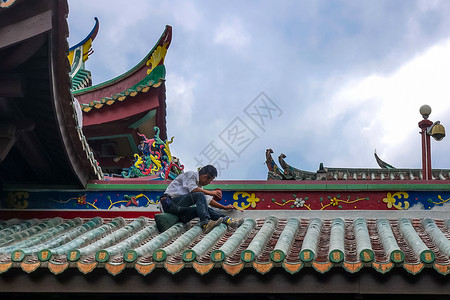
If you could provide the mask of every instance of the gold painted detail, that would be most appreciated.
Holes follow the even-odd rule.
[[[34,263],[29,263],[21,262],[20,265],[23,271],[24,271],[28,273],[34,272],[41,264],[40,262]]]
[[[199,264],[201,263],[194,262],[193,264],[193,268],[200,274],[202,275],[207,273],[214,267],[214,263],[204,264]]]
[[[446,275],[450,273],[450,265],[444,265],[438,264],[434,264],[433,266],[435,269],[436,270],[440,273],[444,275]]]
[[[232,264],[234,265],[224,263],[222,266],[225,271],[229,274],[233,276],[237,274],[243,269],[244,265],[244,263],[236,264]]]
[[[444,200],[441,195],[439,195],[437,196],[439,200],[442,200],[438,202],[435,202],[431,200],[428,200],[432,203],[436,205],[440,205],[448,202],[449,200],[450,202],[450,198]]]
[[[388,263],[377,263],[373,262],[372,265],[377,271],[384,274],[391,270],[394,265],[392,262]]]
[[[3,273],[7,271],[12,266],[12,262],[8,262],[10,263],[4,263],[0,264],[0,273]]]
[[[158,46],[154,52],[152,54],[149,60],[147,60],[146,65],[150,68],[147,70],[147,74],[150,74],[153,70],[156,67],[161,63],[163,63],[166,55],[168,46],[170,44],[166,43],[162,46]]]
[[[344,262],[343,265],[344,269],[351,273],[355,273],[359,271],[362,267],[363,266],[361,262],[355,263],[350,263]]]
[[[174,274],[180,271],[180,270],[184,268],[185,264],[184,263],[176,264],[165,263],[164,265],[167,271],[173,274]]]
[[[2,0],[4,1],[0,1],[0,7],[2,8],[6,8],[12,5],[16,0]]]
[[[80,263],[82,262],[77,262],[77,266],[80,272],[87,274],[91,272],[96,267],[98,263],[96,262],[88,264]]]
[[[115,276],[123,271],[126,265],[125,263],[119,264],[114,264],[106,263],[105,266],[106,270],[111,274]]]
[[[341,209],[344,207],[340,204],[346,204],[351,205],[357,202],[361,201],[370,200],[366,197],[361,198],[357,198],[353,200],[351,200],[349,195],[346,200],[341,200],[339,195],[332,197],[328,195],[329,203],[324,204],[322,198],[320,198],[320,202],[321,206],[320,210],[324,210],[328,207],[334,207],[336,206]],[[284,206],[292,202],[290,208],[296,209],[300,209],[305,208],[312,211],[311,204],[306,204],[306,200],[307,202],[310,197],[300,198],[293,194],[293,199],[289,199],[287,200],[283,199],[279,202],[273,198],[272,201],[275,204],[279,206]]]
[[[67,269],[69,265],[69,263],[57,264],[50,262],[48,263],[48,267],[53,274],[57,275],[61,273]]]
[[[46,250],[42,251],[40,253],[40,260],[45,261],[49,259],[50,251]]]
[[[250,207],[255,208],[256,208],[258,202],[260,202],[260,199],[255,196],[255,193],[241,192],[235,192],[233,195],[233,199],[236,200],[238,200],[240,194],[248,204],[240,203],[241,205],[240,207],[238,202],[234,202],[233,205],[236,209],[240,210],[244,210]]]
[[[410,273],[414,275],[420,272],[424,268],[424,264],[422,263],[418,263],[420,264],[403,264],[403,267]]]
[[[373,255],[371,251],[367,250],[362,250],[361,255],[360,253],[361,259],[365,262],[369,262],[373,260]]]
[[[317,271],[323,274],[324,273],[330,270],[333,265],[334,264],[330,262],[324,263],[313,262],[312,265],[316,271]]]
[[[28,207],[29,192],[9,192],[6,198],[5,208],[18,209],[24,209]]]
[[[74,250],[70,251],[70,252],[68,256],[68,260],[73,261],[74,261],[79,259],[79,252],[75,250]]]
[[[305,264],[301,263],[302,262],[294,264],[283,262],[282,265],[284,269],[288,272],[292,274],[296,273],[302,269],[304,265]]]
[[[152,264],[144,264],[146,265],[140,264],[135,264],[135,269],[141,274],[145,276],[146,275],[147,275],[153,271],[156,265],[155,263],[150,263]]]
[[[271,263],[268,263],[262,264],[254,262],[253,265],[253,266],[259,273],[264,274],[268,272],[272,269],[274,264],[270,262]]]
[[[410,203],[407,201],[395,203],[403,197],[405,199],[409,198],[409,194],[406,192],[398,192],[391,194],[393,193],[388,192],[386,196],[383,200],[384,203],[387,203],[387,207],[390,208],[394,207],[395,208],[399,210],[407,210],[409,207]]]
[[[103,261],[105,260],[107,252],[106,254],[106,251],[103,250],[99,252],[98,255],[98,260]]]

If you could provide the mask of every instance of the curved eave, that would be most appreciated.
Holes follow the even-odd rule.
[[[75,96],[84,94],[108,87],[126,79],[130,77],[139,71],[143,68],[147,68],[147,62],[152,56],[157,49],[166,45],[166,49],[168,49],[170,45],[172,37],[172,28],[170,25],[166,25],[166,27],[163,33],[155,46],[151,50],[138,64],[128,71],[112,79],[102,83],[86,88],[75,91],[72,92]],[[160,65],[164,64],[164,58],[159,62],[159,66]],[[135,81],[140,81],[144,78],[140,78]]]
[[[70,91],[69,64],[67,59],[68,45],[67,41],[68,29],[66,18],[68,13],[67,1],[57,0],[25,1],[17,0],[15,5],[6,10],[0,10],[0,73],[20,75],[19,84],[23,86],[10,95],[4,94],[0,96],[5,104],[2,108],[1,119],[11,127],[26,121],[30,125],[26,130],[20,131],[20,139],[14,140],[14,147],[9,148],[0,165],[0,183],[5,184],[14,184],[22,186],[35,185],[48,187],[67,186],[79,188],[85,186],[89,180],[103,178],[102,172],[97,163],[74,116],[73,96]]]
[[[94,178],[103,178],[103,174],[81,130],[78,125],[75,116],[75,109],[73,106],[73,97],[70,91],[70,78],[68,74],[70,69],[69,63],[67,59],[68,41],[67,43],[68,30],[66,17],[68,12],[68,6],[66,2],[57,1],[57,18],[55,21],[55,27],[51,41],[53,42],[52,49],[51,75],[53,76],[53,89],[57,121],[59,126],[61,140],[69,162],[74,172],[77,176],[82,186],[86,185],[88,180]]]
[[[69,51],[71,51],[77,48],[85,43],[88,39],[92,39],[92,41],[94,40],[98,32],[99,28],[99,22],[97,17],[95,17],[95,22],[96,22],[93,28],[89,34],[88,33],[87,37],[77,44],[69,48]]]

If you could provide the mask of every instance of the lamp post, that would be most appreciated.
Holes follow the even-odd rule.
[[[420,113],[424,119],[417,124],[421,130],[422,150],[422,174],[423,180],[432,180],[431,155],[431,151],[430,136],[431,136],[438,141],[442,140],[445,136],[445,130],[443,126],[439,121],[433,123],[432,121],[428,120],[428,118],[432,111],[430,105],[424,105],[420,107]]]

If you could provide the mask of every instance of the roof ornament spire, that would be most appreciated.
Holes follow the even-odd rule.
[[[95,17],[95,24],[93,28],[89,34],[80,42],[74,46],[69,49],[69,53],[68,57],[71,67],[70,76],[72,80],[72,90],[76,90],[91,86],[92,84],[92,79],[91,72],[85,69],[85,62],[93,52],[92,43],[96,36],[98,32],[99,28],[99,22],[97,17]]]
[[[376,160],[379,166],[383,169],[396,169],[395,167],[385,162],[379,158],[376,152],[376,150],[375,148],[374,155]]]

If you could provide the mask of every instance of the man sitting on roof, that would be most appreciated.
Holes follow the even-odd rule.
[[[230,204],[225,206],[219,203],[223,193],[219,190],[208,191],[202,188],[211,183],[217,175],[217,169],[211,165],[206,165],[197,172],[193,171],[188,171],[177,176],[169,185],[160,200],[161,204],[160,207],[161,211],[172,214],[177,216],[180,221],[186,223],[197,217],[201,218],[199,224],[202,228],[204,233],[208,233],[215,227],[221,223],[224,223],[233,228],[237,228],[243,223],[243,219],[232,218],[220,213],[207,205],[217,208],[227,210],[236,209]]]

